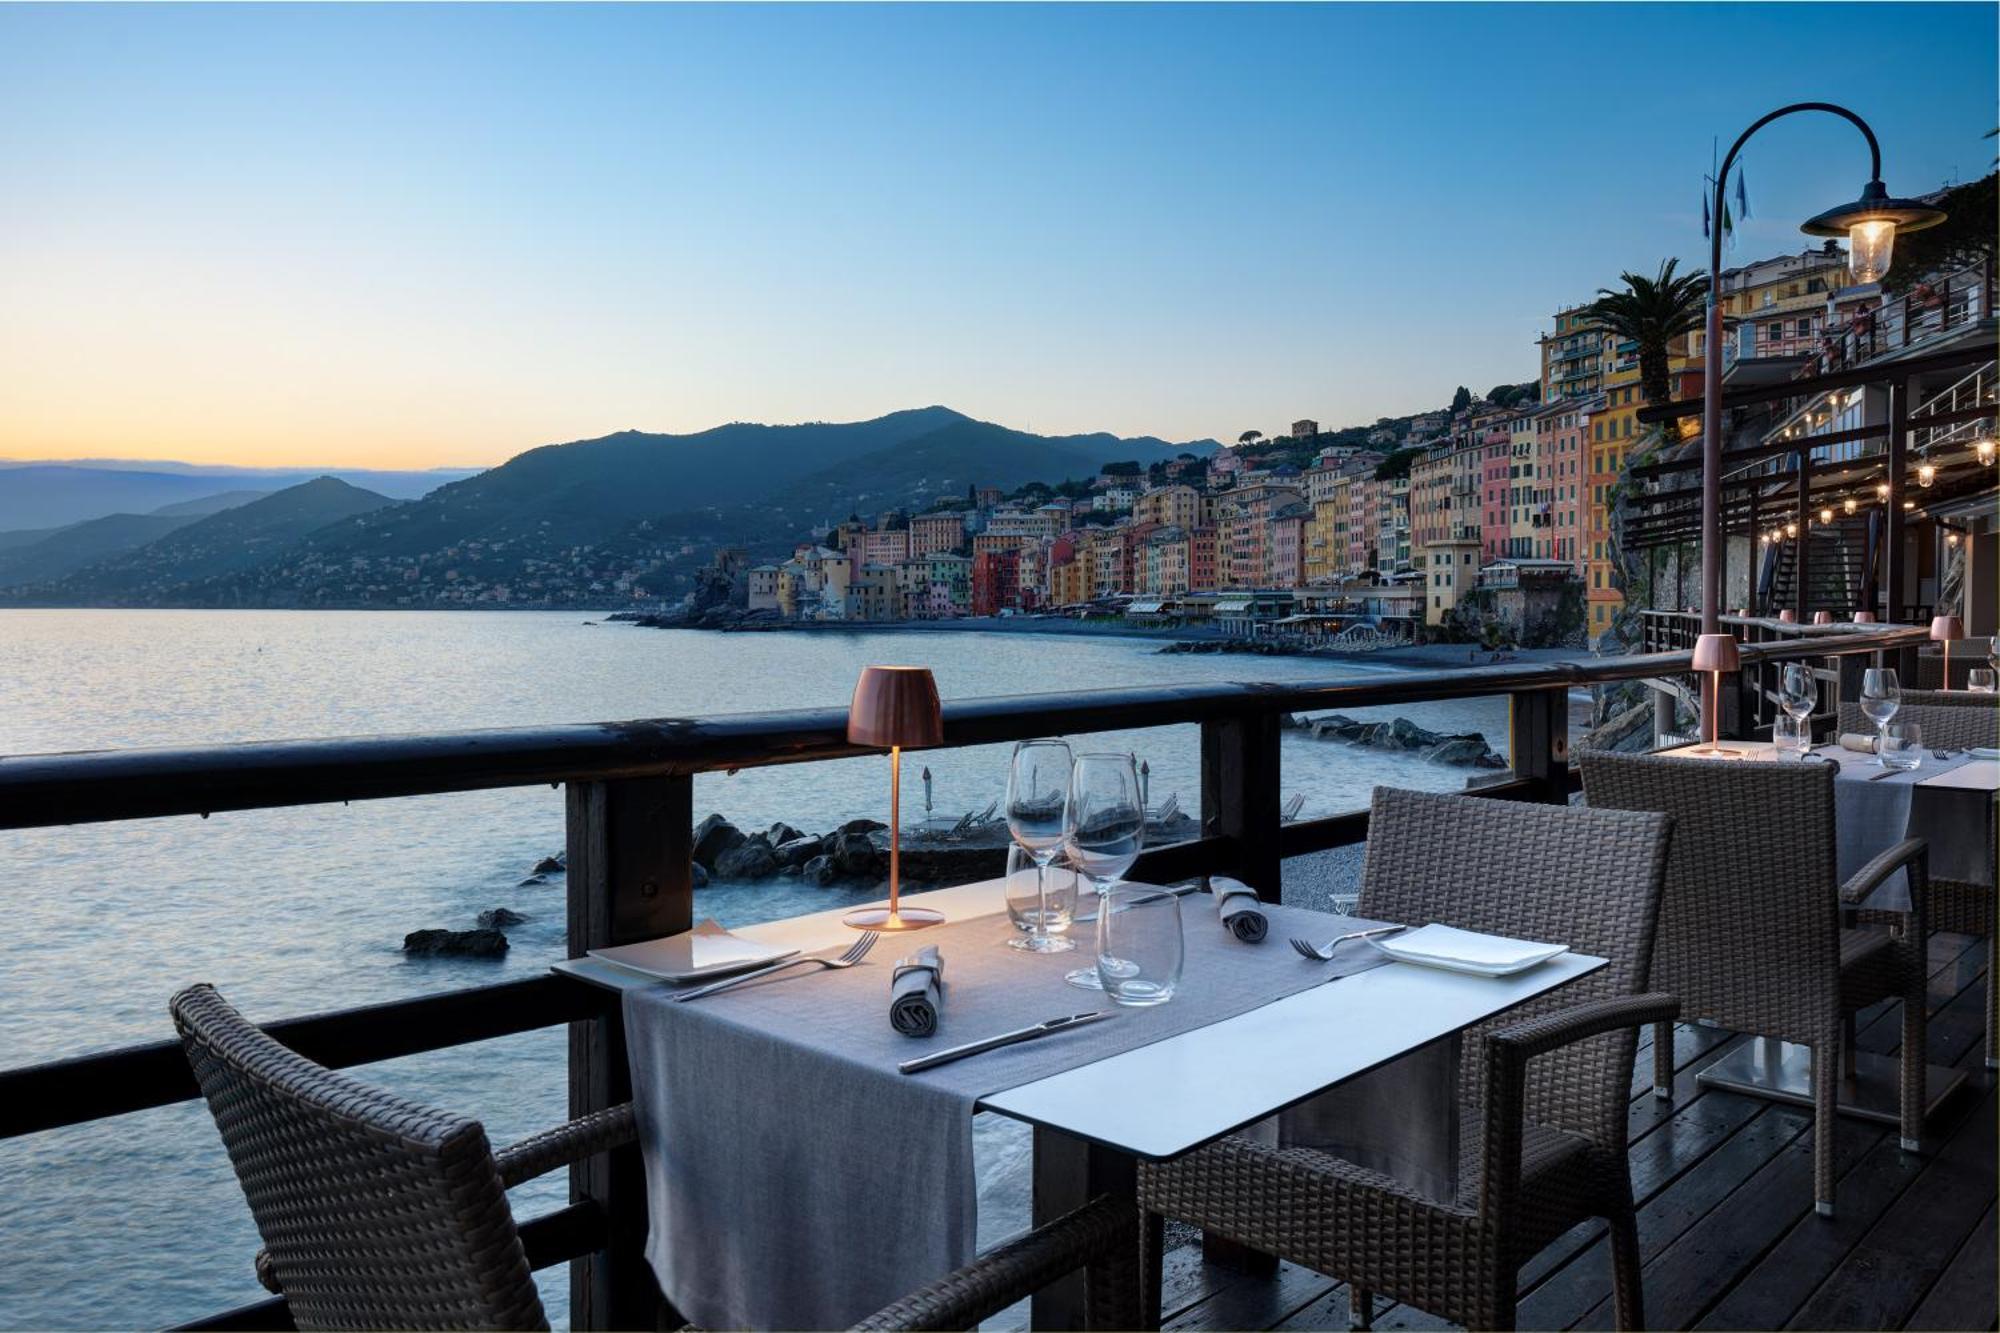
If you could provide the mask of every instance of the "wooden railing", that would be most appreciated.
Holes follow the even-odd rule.
[[[6,757],[0,764],[0,828],[43,827],[547,784],[567,789],[567,954],[655,937],[691,927],[693,779],[699,773],[834,759],[865,752],[845,741],[845,711],[805,710],[716,717],[432,734]],[[1560,802],[1571,796],[1566,705],[1572,688],[1688,672],[1687,652],[1400,674],[1326,684],[1210,684],[967,700],[945,705],[945,747],[1192,723],[1201,726],[1202,836],[1145,852],[1131,877],[1160,884],[1211,873],[1234,875],[1276,900],[1282,859],[1364,842],[1366,810],[1292,824],[1280,819],[1280,721],[1282,714],[1505,695],[1509,702],[1511,778],[1476,790],[1481,797]],[[621,1016],[602,991],[553,975],[272,1022],[267,1028],[286,1045],[330,1067],[347,1067],[567,1023],[570,1113],[578,1116],[630,1098]],[[642,1253],[647,1224],[638,1150],[625,1148],[572,1168],[570,1208],[522,1223],[535,1266],[572,1262],[571,1324],[578,1329],[655,1327],[665,1315]],[[192,1099],[198,1093],[177,1043],[165,1040],[0,1072],[0,1139],[40,1132]],[[1803,641],[1783,634],[1745,646],[1746,677],[1780,659],[1894,652],[1923,642],[1923,630],[1889,627]],[[210,1316],[197,1327],[285,1327],[289,1320],[281,1299]]]

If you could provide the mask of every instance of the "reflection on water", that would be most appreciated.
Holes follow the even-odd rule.
[[[591,625],[570,613],[0,611],[0,754],[844,706],[860,666],[873,661],[930,665],[946,698],[1208,680],[1332,680],[1380,670],[1295,659],[1160,654],[1141,641],[1024,635],[713,635]],[[522,885],[532,864],[563,845],[561,794],[536,788],[0,834],[8,948],[0,966],[0,1067],[171,1035],[165,1000],[180,985],[210,980],[255,1018],[272,1018],[536,974],[562,952],[562,884]],[[205,1111],[182,1105],[0,1144],[0,1324],[155,1327],[264,1297],[250,1268],[256,1237]],[[564,1034],[553,1029],[369,1067],[367,1079],[483,1119],[497,1142],[562,1119]],[[748,829],[783,820],[815,833],[887,809],[887,763],[863,758],[699,777],[696,814],[719,810]],[[1458,789],[1467,771],[1284,734],[1285,794],[1302,797],[1302,819],[1362,806],[1375,783]],[[1150,801],[1199,811],[1198,729],[1184,726],[1097,735],[1089,747],[1133,749],[1150,763]],[[982,809],[1005,791],[1007,746],[925,753],[935,817]],[[502,961],[406,960],[398,950],[404,932],[429,926],[470,927],[479,911],[505,906],[527,915]],[[697,910],[734,924],[838,905],[864,894],[782,880],[704,889]],[[1504,749],[1505,703],[1481,699],[1357,713],[1408,716],[1434,731],[1478,731]],[[561,1173],[515,1192],[524,1214],[564,1201]],[[565,1314],[564,1269],[540,1274],[553,1318]],[[920,782],[905,786],[906,817],[921,818]]]

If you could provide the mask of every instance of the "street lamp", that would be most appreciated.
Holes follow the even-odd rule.
[[[1810,235],[1848,236],[1850,269],[1859,283],[1878,281],[1889,269],[1896,231],[1917,231],[1945,220],[1945,212],[1919,202],[1890,197],[1882,183],[1880,145],[1870,126],[1856,113],[1830,102],[1802,102],[1776,109],[1751,124],[1730,147],[1714,182],[1713,226],[1709,272],[1710,291],[1704,352],[1703,409],[1703,474],[1701,516],[1702,574],[1702,633],[1718,632],[1722,594],[1724,545],[1721,531],[1722,415],[1722,228],[1719,222],[1727,205],[1725,184],[1738,153],[1754,133],[1770,122],[1794,113],[1814,111],[1837,115],[1851,122],[1866,139],[1871,157],[1870,177],[1858,200],[1818,214],[1801,226]]]

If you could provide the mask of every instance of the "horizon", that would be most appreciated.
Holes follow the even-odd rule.
[[[0,10],[0,78],[13,136],[0,141],[0,283],[16,313],[0,331],[0,460],[417,471],[490,468],[530,448],[633,430],[684,435],[734,421],[866,420],[928,402],[1036,434],[1231,440],[1311,416],[1330,429],[1404,415],[1531,376],[1551,312],[1670,257],[1705,267],[1698,200],[1711,149],[1772,105],[1829,95],[1865,27],[1875,68],[1923,67],[1935,78],[1877,81],[1855,106],[1881,134],[1887,187],[1911,195],[1991,170],[1996,11],[1991,5],[1075,7],[10,7]],[[1758,137],[1745,163],[1752,208],[1724,265],[1807,248],[1797,222],[1856,191],[1867,162],[1858,135],[1830,117],[1799,117]],[[1765,61],[1755,80],[1738,60],[1596,91],[1621,60],[1675,32]]]

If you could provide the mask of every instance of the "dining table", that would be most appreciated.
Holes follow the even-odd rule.
[[[1662,753],[1714,762],[1825,763],[1835,768],[1835,829],[1837,873],[1841,883],[1882,852],[1908,837],[1921,837],[1928,844],[1930,877],[1994,887],[1995,855],[1989,813],[2000,792],[2000,760],[1964,751],[1921,750],[1915,769],[1887,769],[1874,752],[1842,745],[1836,740],[1813,745],[1808,752],[1781,751],[1770,741],[1734,740],[1675,748]],[[1813,1106],[1810,1049],[1771,1037],[1744,1043],[1698,1073],[1700,1084],[1804,1107]],[[1899,1123],[1899,1067],[1897,1058],[1854,1051],[1839,1093],[1840,1112],[1889,1125]],[[1966,1082],[1963,1071],[1930,1064],[1926,1070],[1926,1114]],[[1866,909],[1903,910],[1909,906],[1909,889],[1900,870],[1861,905]]]
[[[1041,956],[1009,949],[1004,880],[987,880],[902,897],[945,913],[947,927],[882,937],[859,965],[840,970],[794,969],[789,980],[678,1004],[671,984],[587,955],[554,963],[556,972],[621,992],[632,1055],[635,1104],[648,1163],[649,1255],[667,1298],[696,1323],[726,1315],[731,1326],[845,1324],[876,1309],[786,1304],[764,1287],[813,1281],[815,1237],[772,1232],[831,1214],[844,1257],[834,1266],[931,1281],[975,1248],[957,1219],[1019,1198],[1002,1171],[958,1169],[958,1146],[1030,1158],[1029,1224],[1043,1225],[1103,1194],[1136,1198],[1139,1164],[1170,1160],[1235,1132],[1265,1132],[1295,1110],[1338,1122],[1345,1106],[1369,1107],[1371,1079],[1429,1078],[1442,1062],[1455,1079],[1459,1034],[1607,965],[1572,951],[1510,976],[1481,976],[1388,960],[1354,943],[1329,966],[1298,955],[1287,936],[1332,939],[1355,920],[1269,903],[1270,937],[1254,945],[1236,940],[1203,894],[1181,901],[1189,957],[1179,992],[1164,1005],[1132,1010],[1060,982],[1063,969],[1091,956],[1090,927],[1079,920],[1080,953]],[[886,1035],[890,979],[899,957],[939,940],[944,958],[940,1031],[928,1040]],[[1051,1037],[900,1077],[893,1061],[1011,1029],[1021,1013],[1050,1017],[1098,1011],[1114,1015],[1085,1032]],[[735,928],[733,934],[771,947],[831,955],[854,941],[840,908]],[[1029,1313],[1034,1328],[1081,1328],[1085,1311],[1081,1273],[1036,1292]],[[678,1214],[662,1183],[691,1181],[704,1201],[747,1180],[751,1187],[695,1219]],[[856,1227],[838,1190],[878,1186],[885,1200]],[[891,1301],[903,1291],[860,1288],[854,1272],[831,1273],[838,1299]],[[776,1178],[808,1186],[796,1199],[772,1201],[759,1192]],[[880,1117],[883,1133],[846,1135],[857,1109]],[[908,1252],[920,1271],[905,1275],[879,1257]],[[744,1137],[722,1164],[707,1160],[731,1133]],[[695,1125],[709,1145],[689,1147],[671,1129]],[[1000,1237],[981,1211],[977,1248]],[[943,1224],[962,1256],[925,1233]],[[1439,1112],[1455,1155],[1457,1117]],[[700,1250],[675,1259],[668,1235]]]

